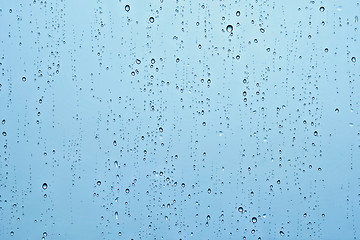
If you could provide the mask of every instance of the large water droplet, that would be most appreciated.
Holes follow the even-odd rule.
[[[230,33],[233,31],[233,26],[232,25],[228,25],[226,28],[226,31]]]

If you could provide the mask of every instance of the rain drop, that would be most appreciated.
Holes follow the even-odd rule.
[[[233,31],[233,26],[232,25],[228,25],[226,28],[226,31],[230,33]]]

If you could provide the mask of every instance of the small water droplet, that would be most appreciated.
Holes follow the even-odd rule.
[[[154,18],[152,17],[149,18],[150,23],[153,23],[154,22]]]
[[[230,33],[233,31],[233,26],[232,25],[228,25],[226,28],[226,31]]]
[[[125,9],[128,13],[130,11],[130,7],[131,6],[127,5],[126,4]]]
[[[45,191],[46,190],[48,186],[47,183],[43,183],[42,187]]]
[[[356,57],[352,57],[351,60],[354,64],[356,61]]]

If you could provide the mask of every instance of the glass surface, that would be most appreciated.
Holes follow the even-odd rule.
[[[360,45],[359,26],[360,4],[358,0],[335,1],[243,0],[239,1],[211,0],[207,1],[175,0],[134,1],[126,0],[0,0],[0,145],[0,239],[42,239],[46,240],[99,239],[192,239],[196,240],[233,239],[239,240],[298,239],[348,240],[360,238]]]

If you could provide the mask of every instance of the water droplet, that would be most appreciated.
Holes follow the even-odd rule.
[[[282,231],[280,231],[280,235],[283,236],[286,234]]]
[[[47,183],[43,183],[42,187],[45,191],[46,190],[48,186]]]
[[[209,187],[207,191],[208,193],[209,195],[211,193],[211,189]]]
[[[125,9],[128,13],[130,11],[130,7],[131,6],[127,5],[126,4]]]
[[[236,14],[236,16],[240,16],[240,11],[237,11]]]
[[[255,217],[253,217],[252,220],[253,223],[256,223],[257,222],[257,218]]]
[[[233,26],[232,25],[228,25],[226,28],[226,31],[230,33],[233,31]]]
[[[163,128],[161,127],[159,128],[159,132],[163,133],[161,132],[163,132]]]
[[[336,113],[339,113],[339,109],[337,107],[335,110]]]
[[[356,57],[352,57],[351,60],[354,64],[356,61]]]
[[[115,215],[115,219],[118,219],[118,212],[116,210]]]
[[[125,191],[127,194],[131,191],[127,188]]]
[[[26,77],[22,77],[22,81],[25,82],[26,81]]]
[[[243,213],[244,209],[243,211],[243,207],[239,207],[238,210],[240,213]]]
[[[97,185],[100,186],[101,185],[101,181],[97,181]]]
[[[154,18],[152,17],[149,18],[150,23],[153,23],[154,22]]]
[[[320,12],[324,12],[325,10],[326,9],[322,6],[319,8]]]

